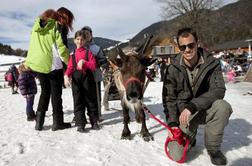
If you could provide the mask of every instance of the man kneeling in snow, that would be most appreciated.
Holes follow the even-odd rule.
[[[177,36],[177,42],[181,53],[172,60],[171,65],[167,66],[166,74],[164,78],[163,90],[162,94],[163,98],[164,113],[166,114],[166,119],[168,124],[172,129],[174,133],[180,133],[190,139],[191,146],[194,146],[196,142],[196,137],[197,129],[199,124],[205,124],[205,146],[211,159],[211,162],[216,165],[223,165],[227,163],[226,158],[220,150],[225,126],[228,124],[229,118],[232,112],[232,109],[229,103],[223,100],[226,90],[219,60],[215,59],[212,55],[207,54],[202,48],[198,47],[197,34],[190,28],[184,28],[179,30]],[[183,144],[179,144],[179,141],[171,141],[168,145],[170,156],[177,161],[183,157]],[[169,137],[172,137],[177,134],[174,134]]]

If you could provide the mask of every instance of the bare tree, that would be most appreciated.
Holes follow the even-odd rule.
[[[158,2],[163,4],[161,8],[162,10],[161,16],[165,19],[170,19],[177,16],[186,14],[193,13],[194,15],[201,11],[201,10],[206,9],[212,10],[217,8],[221,6],[223,2],[223,0],[155,0]]]
[[[162,4],[161,10],[161,17],[162,17],[167,20],[171,19],[178,16],[183,16],[183,19],[178,19],[178,27],[182,27],[189,26],[193,28],[197,31],[199,38],[202,43],[201,37],[206,36],[204,35],[208,30],[208,26],[210,22],[211,18],[209,17],[210,11],[219,8],[222,4],[224,0],[155,0],[158,2]]]

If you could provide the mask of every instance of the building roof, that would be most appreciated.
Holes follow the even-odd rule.
[[[236,49],[240,47],[241,48],[248,48],[248,41],[246,40],[240,40],[236,41],[231,41],[219,44],[214,45],[211,49],[213,51],[219,51],[223,50]]]

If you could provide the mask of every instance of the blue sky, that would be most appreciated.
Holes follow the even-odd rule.
[[[63,6],[72,11],[75,17],[75,20],[73,24],[74,31],[69,34],[69,37],[73,37],[74,32],[85,25],[91,26],[93,30],[94,36],[102,37],[122,41],[131,38],[146,27],[154,23],[163,20],[160,16],[160,9],[161,5],[155,0],[14,0],[16,1],[8,0],[1,0],[0,13],[0,43],[11,45],[12,48],[18,48],[27,49],[29,44],[29,39],[32,26],[36,17],[40,15],[45,10],[50,8],[55,9]],[[225,3],[229,3],[237,0],[225,0]]]

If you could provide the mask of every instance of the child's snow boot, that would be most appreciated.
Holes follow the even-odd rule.
[[[32,121],[36,120],[36,116],[34,111],[33,111],[27,114],[27,121]]]

